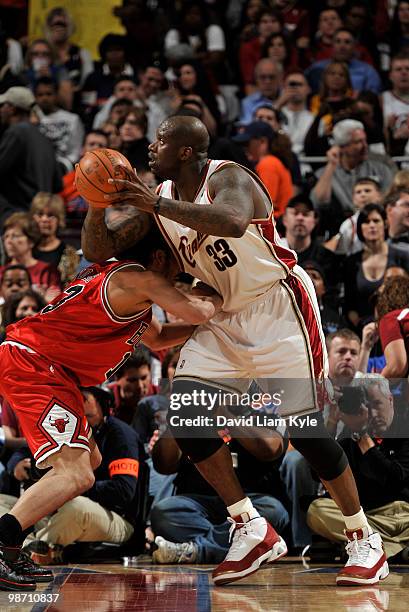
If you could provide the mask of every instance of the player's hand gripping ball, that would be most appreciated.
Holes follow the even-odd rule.
[[[92,151],[85,154],[76,166],[75,173],[75,184],[80,195],[88,202],[91,207],[98,208],[106,208],[112,204],[104,198],[104,195],[114,193],[120,192],[120,190],[116,185],[108,183],[109,178],[124,179],[129,178],[127,171],[133,172],[131,164],[126,157],[119,152],[112,149],[105,148]]]

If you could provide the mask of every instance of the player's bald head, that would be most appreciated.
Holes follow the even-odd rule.
[[[161,123],[159,130],[168,137],[171,138],[178,147],[191,147],[195,156],[199,159],[206,157],[209,144],[209,135],[206,127],[199,118],[188,116],[172,116]]]

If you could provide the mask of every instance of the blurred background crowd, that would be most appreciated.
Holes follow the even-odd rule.
[[[352,414],[344,403],[327,406],[326,425],[341,440],[353,466],[364,507],[383,536],[390,556],[407,559],[409,540],[409,440],[391,434],[406,431],[409,324],[409,2],[400,0],[178,0],[120,0],[112,12],[125,33],[108,33],[98,41],[98,59],[72,39],[77,26],[63,2],[45,15],[40,38],[29,37],[27,1],[0,0],[0,290],[2,339],[7,325],[37,312],[63,289],[81,267],[80,230],[88,207],[74,186],[75,165],[85,153],[106,146],[123,152],[150,188],[161,180],[149,171],[148,148],[161,121],[173,114],[196,116],[204,122],[211,136],[210,158],[233,160],[255,172],[265,184],[274,203],[274,216],[282,240],[294,251],[314,282],[330,355],[330,377],[341,401],[343,388],[353,382],[365,389]],[[164,431],[171,376],[177,360],[177,350],[154,355],[141,348],[106,387],[84,390],[87,414],[105,459],[87,502],[75,499],[37,529],[30,547],[37,560],[67,558],[75,543],[116,542],[118,555],[145,549],[145,526],[155,561],[219,563],[226,552],[228,530],[222,505]],[[284,432],[275,432],[274,442],[260,444],[257,450],[243,446],[232,432],[226,432],[242,484],[274,526],[286,534],[296,555],[312,544],[312,532],[333,543],[344,538],[335,512],[301,456],[289,445]],[[37,477],[16,417],[3,400],[1,433],[3,446],[0,507],[11,508],[21,488]],[[139,463],[139,475],[115,475],[108,466],[123,455]],[[370,448],[350,435],[365,430],[375,442]],[[107,211],[108,223],[128,212],[118,206]],[[181,274],[178,286],[189,292],[193,279]],[[338,548],[313,545],[312,550],[327,551],[330,558]],[[75,554],[82,558],[96,551],[77,547]],[[160,319],[167,320],[167,313],[156,311]]]

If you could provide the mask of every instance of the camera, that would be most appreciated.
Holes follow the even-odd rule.
[[[338,401],[338,405],[340,410],[346,414],[359,414],[361,408],[361,404],[365,404],[367,399],[364,387],[356,386],[347,386],[341,388],[342,395]]]

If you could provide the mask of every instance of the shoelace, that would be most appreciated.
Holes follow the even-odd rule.
[[[374,548],[371,544],[369,538],[359,540],[354,532],[354,539],[346,545],[346,550],[349,556],[349,561],[348,559],[347,565],[358,565],[363,564],[366,562],[370,552],[370,550]]]
[[[31,558],[26,552],[22,551],[21,550],[18,560],[13,564],[16,569],[21,570],[30,569],[39,567]]]
[[[247,522],[236,522],[230,517],[227,518],[228,522],[230,522],[231,526],[229,530],[229,541],[231,544],[229,551],[226,557],[226,561],[237,552],[245,538],[251,530],[251,526],[250,524],[251,520]]]
[[[4,560],[0,558],[0,569],[7,573],[10,573],[12,570]]]
[[[194,548],[192,542],[178,543],[172,543],[168,542],[166,548],[169,555],[170,552],[170,557],[168,562],[175,562],[180,563],[185,560],[189,561],[191,556],[194,552]]]

